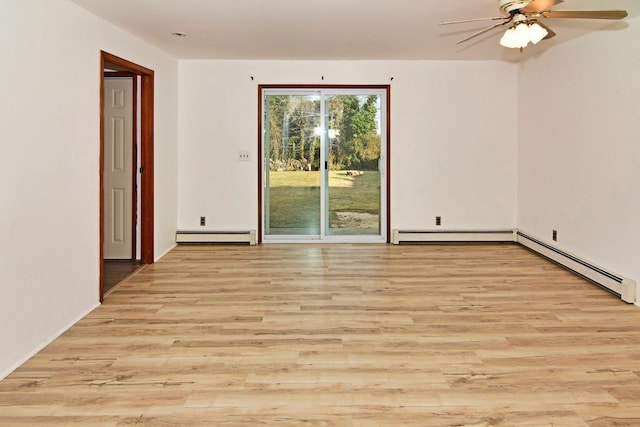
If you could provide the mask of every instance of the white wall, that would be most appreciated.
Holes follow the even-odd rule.
[[[98,302],[99,260],[99,117],[100,49],[108,51],[156,71],[156,117],[155,138],[156,180],[155,253],[160,254],[172,246],[176,222],[177,71],[177,61],[89,13],[67,0],[3,1],[0,17],[0,46],[3,74],[0,85],[3,101],[0,108],[0,379],[34,352],[93,308]]]
[[[257,140],[258,84],[391,84],[391,228],[434,228],[435,215],[442,216],[443,228],[472,229],[514,228],[516,224],[517,176],[517,70],[515,66],[498,62],[354,61],[332,62],[180,60],[179,87],[179,179],[178,228],[183,229],[198,229],[200,216],[207,216],[207,229],[258,229]],[[238,150],[248,150],[251,154],[251,162],[238,162]]]
[[[558,231],[558,245],[575,254],[640,283],[640,216],[640,199],[638,195],[640,180],[640,54],[637,41],[640,37],[640,19],[635,18],[624,31],[601,31],[590,33],[565,45],[554,46],[536,59],[531,59],[519,67],[519,228],[550,242],[553,228]]]

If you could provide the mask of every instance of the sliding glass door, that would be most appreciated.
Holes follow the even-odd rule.
[[[386,152],[386,91],[382,89],[299,90],[265,89],[262,93],[262,161],[263,178],[262,183],[262,228],[264,241],[305,240],[361,241],[386,241],[386,181],[385,176]]]

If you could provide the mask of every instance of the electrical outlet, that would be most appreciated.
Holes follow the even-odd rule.
[[[250,159],[250,155],[249,151],[239,151],[238,154],[238,160],[241,161],[249,161]]]
[[[205,226],[206,222],[206,218],[205,216],[201,216],[200,219],[200,226]]]
[[[557,232],[556,230],[552,230],[552,239],[553,241],[557,241]]]
[[[437,226],[441,226],[441,216],[436,216],[435,219],[435,225]]]

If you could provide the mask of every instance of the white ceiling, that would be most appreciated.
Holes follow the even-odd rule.
[[[178,59],[364,60],[420,59],[441,60],[493,60],[518,61],[543,52],[592,31],[610,31],[623,32],[640,13],[640,0],[567,0],[553,9],[565,10],[626,9],[630,16],[623,21],[561,19],[543,21],[557,33],[557,37],[527,48],[524,53],[498,45],[503,29],[496,29],[459,46],[455,42],[494,23],[486,22],[439,26],[441,21],[499,16],[498,0],[203,0],[71,0],[93,13],[154,45]],[[185,38],[174,37],[173,32],[187,33]]]

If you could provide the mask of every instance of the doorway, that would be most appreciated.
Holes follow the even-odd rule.
[[[132,263],[150,264],[154,262],[153,237],[154,196],[153,163],[153,127],[154,71],[103,51],[101,51],[100,108],[100,261],[99,298],[102,303],[105,293],[105,259],[125,259]],[[124,168],[125,158],[120,155],[129,151],[117,145],[119,155],[113,155],[115,147],[106,142],[105,129],[111,132],[115,131],[119,134],[126,134],[130,132],[117,120],[106,123],[105,115],[107,102],[120,102],[120,98],[108,100],[105,94],[105,69],[117,73],[110,75],[131,78],[131,82],[140,82],[140,107],[139,120],[136,113],[131,113],[133,130],[130,134],[137,134],[135,128],[139,129],[140,146],[139,155],[133,155],[135,148],[132,148],[132,157],[129,167]],[[140,214],[138,218],[134,200],[136,192],[132,190],[130,195],[126,195],[124,190],[114,189],[106,175],[105,161],[115,163],[125,171],[123,176],[128,176],[135,182],[134,176],[139,176]],[[115,241],[122,242],[119,249],[112,253],[110,249],[105,250],[106,241],[105,236],[106,229]],[[128,223],[132,226],[139,223],[139,252],[135,232],[130,230],[130,239],[124,239]],[[122,213],[116,218],[105,215],[105,208]],[[110,221],[110,226],[106,225],[106,220]],[[109,277],[109,285],[113,282]],[[109,153],[105,153],[108,146]]]
[[[261,241],[276,241],[387,242],[389,237],[388,225],[389,201],[388,185],[389,117],[389,86],[295,87],[260,86],[260,135],[261,169],[260,173]]]

